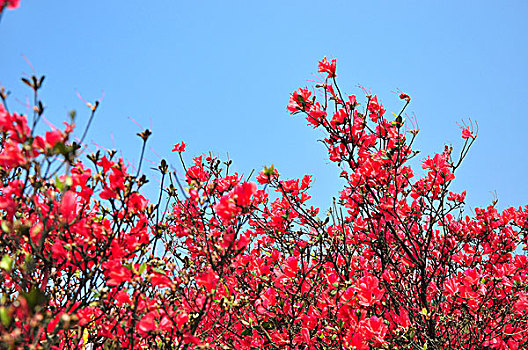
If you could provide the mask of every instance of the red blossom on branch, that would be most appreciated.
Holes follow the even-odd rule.
[[[319,63],[319,68],[318,72],[321,72],[328,73],[328,78],[332,78],[336,77],[336,59],[332,59],[330,63],[325,56],[324,57]]]

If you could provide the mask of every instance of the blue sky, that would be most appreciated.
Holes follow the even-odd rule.
[[[323,146],[315,141],[323,136],[309,127],[302,118],[290,116],[285,108],[290,93],[299,86],[311,86],[318,60],[325,56],[338,59],[338,77],[342,90],[360,95],[359,83],[376,93],[389,111],[398,111],[402,103],[393,92],[399,89],[410,94],[413,99],[408,111],[415,114],[421,131],[415,147],[422,151],[420,159],[442,149],[445,143],[461,147],[459,122],[470,118],[480,125],[479,138],[459,172],[454,189],[467,189],[469,206],[482,206],[490,203],[496,190],[501,208],[526,204],[528,196],[526,153],[528,149],[524,104],[528,95],[528,42],[528,1],[518,1],[161,1],[48,1],[22,0],[20,9],[5,12],[0,25],[0,84],[12,91],[10,107],[24,113],[29,92],[20,81],[20,76],[33,73],[26,57],[37,72],[47,76],[42,96],[47,107],[46,118],[57,124],[66,119],[68,110],[77,109],[80,129],[88,119],[88,111],[77,96],[77,92],[90,102],[105,95],[87,139],[109,148],[116,147],[131,161],[137,160],[141,145],[135,134],[141,130],[129,117],[154,132],[148,146],[177,167],[177,157],[170,152],[174,143],[184,140],[188,145],[188,156],[212,151],[224,157],[228,152],[237,170],[246,174],[273,163],[285,177],[300,177],[306,173],[315,175],[314,204],[326,206],[339,189],[338,170],[329,161]],[[158,162],[158,156],[149,148],[146,158]]]

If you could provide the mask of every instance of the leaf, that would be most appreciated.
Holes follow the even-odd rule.
[[[73,185],[73,181],[71,176],[66,176],[64,183],[66,186],[71,187]]]
[[[246,328],[245,330],[241,332],[241,335],[244,336],[248,336],[252,334],[252,332],[251,328]]]
[[[7,254],[5,254],[0,262],[0,268],[6,270],[4,271],[10,272],[12,268],[13,264],[13,259]]]
[[[3,325],[7,328],[10,324],[12,319],[6,307],[0,307],[0,320]]]
[[[27,293],[23,292],[21,294],[26,300],[29,308],[34,312],[36,311],[37,307],[44,305],[47,301],[47,297],[39,288],[35,287],[28,292]]]
[[[163,275],[165,275],[165,271],[159,268],[155,267],[152,268],[153,271]]]
[[[270,320],[268,320],[264,322],[263,321],[262,326],[267,330],[269,330],[274,328],[274,323]]]
[[[264,169],[264,175],[268,176],[272,176],[274,173],[274,165],[272,164],[269,168],[265,166]]]
[[[138,270],[138,274],[141,275],[145,272],[147,265],[144,261],[140,266]]]
[[[57,189],[61,192],[63,191],[63,185],[62,180],[61,182],[58,176],[56,176],[55,179],[55,185]]]

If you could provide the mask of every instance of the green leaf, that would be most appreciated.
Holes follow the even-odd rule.
[[[241,335],[244,336],[248,336],[252,334],[252,332],[251,328],[246,328],[245,330],[241,332]]]
[[[7,233],[9,232],[9,228],[8,223],[7,221],[2,221],[1,223],[1,227],[3,231]]]
[[[10,256],[6,254],[6,256],[5,254],[0,262],[0,268],[6,270],[4,271],[10,272],[12,268],[13,264],[13,260]]]
[[[268,176],[272,176],[274,173],[274,165],[271,165],[269,168],[265,166],[264,169],[264,175]]]
[[[387,153],[388,152],[383,152],[380,154],[380,158],[386,160],[390,159],[390,158]]]
[[[274,328],[274,323],[272,321],[268,320],[264,322],[263,321],[262,326],[267,330],[269,330]]]
[[[155,267],[151,269],[153,270],[153,271],[160,274],[165,275],[165,271],[159,268]]]
[[[28,306],[33,312],[36,311],[37,307],[44,305],[47,301],[47,297],[46,296],[40,289],[35,287],[30,290],[28,293],[22,292],[21,295],[26,299]]]
[[[55,179],[55,185],[57,189],[61,192],[63,191],[63,185],[62,180],[61,182],[58,176],[56,176]]]
[[[138,270],[138,274],[141,275],[145,272],[147,265],[144,261],[140,266]]]
[[[0,320],[3,325],[7,328],[10,324],[12,319],[6,307],[0,307]]]

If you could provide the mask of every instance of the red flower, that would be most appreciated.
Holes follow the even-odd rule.
[[[462,202],[463,202],[466,196],[466,191],[464,191],[460,194],[455,193],[451,191],[449,191],[449,195],[447,199],[451,201]]]
[[[169,288],[172,286],[172,282],[167,276],[160,273],[152,273],[150,276],[150,280],[152,285],[155,286],[162,288]]]
[[[96,164],[103,167],[103,173],[107,173],[110,168],[114,166],[115,163],[112,161],[108,160],[106,156],[103,156],[99,162]]]
[[[463,128],[462,133],[462,138],[465,139],[471,138],[474,139],[475,137],[471,131],[469,130],[469,126],[468,128],[467,126]]]
[[[333,60],[329,63],[326,56],[325,56],[322,61],[319,62],[319,68],[318,72],[323,72],[328,73],[328,74],[327,78],[331,78],[336,77],[336,59],[331,59]]]
[[[528,301],[527,297],[525,293],[523,293],[519,298],[515,304],[514,307],[518,313],[525,315],[528,310]]]
[[[310,109],[313,103],[309,99],[312,93],[307,89],[300,88],[298,92],[294,91],[290,97],[289,103],[286,109],[292,113],[289,114],[293,114],[296,112],[302,111],[306,111]]]
[[[252,182],[248,182],[236,185],[234,189],[230,192],[222,196],[219,201],[214,207],[217,214],[224,220],[228,220],[234,217],[239,214],[247,207],[251,204],[251,196],[256,193],[256,184]]]
[[[365,333],[371,340],[376,348],[381,347],[385,342],[383,340],[388,330],[388,328],[383,319],[377,317],[377,316],[373,316],[368,319],[362,324],[364,328],[363,328]]]
[[[217,274],[211,269],[209,269],[209,270],[197,277],[196,280],[198,285],[203,287],[209,292],[216,288],[217,282],[219,278]]]
[[[345,121],[347,117],[347,114],[344,108],[341,108],[334,114],[331,121],[331,125],[334,127],[336,127],[336,125],[343,124]]]
[[[310,123],[314,125],[314,128],[318,126],[322,123],[323,118],[327,117],[326,116],[326,111],[322,110],[319,102],[316,103],[316,104],[311,107],[308,113],[307,120]]]
[[[308,189],[312,180],[312,176],[310,175],[304,175],[301,184],[301,190],[305,190]]]
[[[131,277],[131,272],[117,260],[113,260],[105,262],[101,266],[106,270],[106,274],[108,278],[107,285],[112,286],[117,286],[124,282],[129,281]]]
[[[409,95],[405,93],[401,93],[399,97],[400,99],[405,100],[408,102],[410,102],[411,99]]]
[[[371,113],[371,118],[373,122],[377,122],[379,117],[383,115],[385,111],[384,107],[378,102],[377,96],[373,96],[370,100],[368,105],[368,109]]]
[[[188,314],[185,312],[180,312],[176,317],[176,323],[178,327],[179,328],[181,329],[187,322],[189,318]]]
[[[76,193],[72,191],[67,191],[63,196],[61,201],[60,208],[60,212],[64,220],[69,224],[74,220],[77,214],[77,200],[76,202],[77,197]]]
[[[378,279],[373,276],[367,275],[359,280],[356,288],[358,292],[357,296],[359,300],[359,304],[367,307],[371,305],[375,304],[379,302],[383,296],[383,291],[378,288]]]
[[[235,187],[233,191],[233,198],[235,198],[237,206],[246,207],[251,204],[250,197],[255,194],[257,187],[254,182],[245,182],[247,183],[240,184]]]
[[[261,184],[266,184],[279,177],[279,173],[276,168],[273,167],[273,165],[270,167],[265,167],[259,174],[256,178],[258,183]]]
[[[45,136],[46,144],[51,148],[52,148],[59,142],[63,141],[64,137],[62,133],[59,129],[55,129],[54,131],[50,131],[46,132]]]
[[[443,293],[448,296],[453,297],[459,290],[459,285],[454,278],[450,279],[445,282],[445,289]]]
[[[139,332],[145,334],[151,331],[153,331],[157,329],[157,327],[155,317],[156,316],[154,312],[152,311],[148,313],[137,323],[137,328]]]
[[[14,9],[19,7],[20,0],[0,0],[0,14],[4,8],[5,7],[8,9]]]
[[[182,142],[175,144],[173,150],[172,148],[172,152],[180,152],[180,153],[185,151],[186,145],[183,141]]]
[[[295,257],[289,257],[286,262],[284,266],[284,273],[287,277],[291,278],[295,277],[297,273],[299,270],[298,263],[298,259]]]
[[[237,208],[235,202],[228,193],[220,198],[220,200],[214,207],[215,210],[218,216],[225,220],[228,220],[234,217],[237,213]]]

